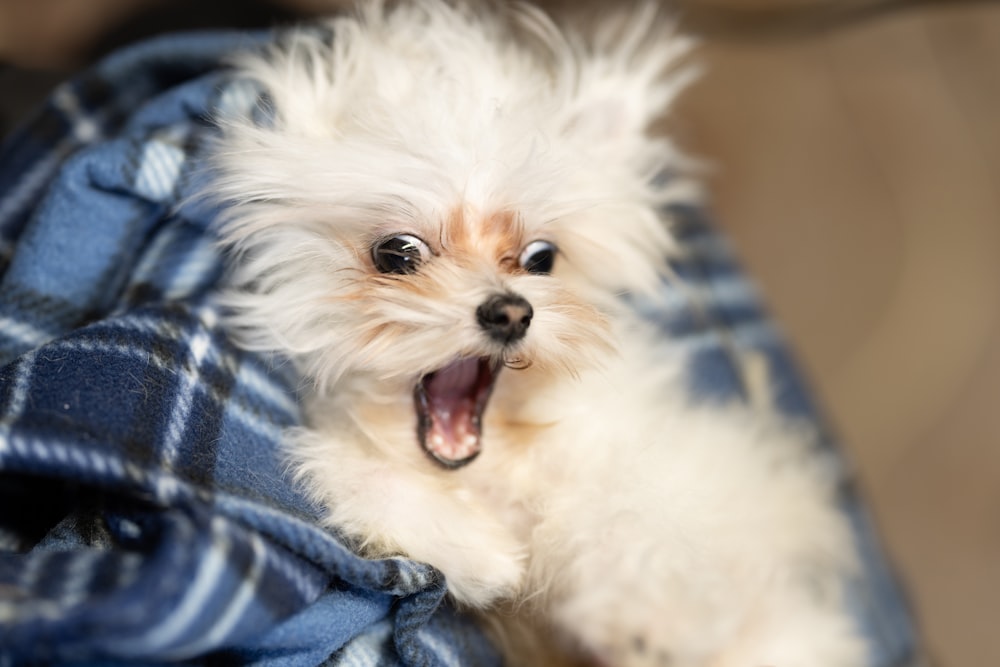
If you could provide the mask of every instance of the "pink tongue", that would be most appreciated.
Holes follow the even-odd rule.
[[[480,360],[474,358],[457,361],[438,371],[425,382],[427,404],[429,411],[430,423],[425,435],[425,445],[433,455],[446,462],[461,462],[474,456],[480,449],[479,417],[477,413],[477,401],[480,388]]]

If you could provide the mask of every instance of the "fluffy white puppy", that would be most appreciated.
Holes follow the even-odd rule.
[[[561,651],[601,664],[736,667],[859,667],[866,652],[845,611],[840,588],[852,565],[851,539],[833,504],[830,477],[791,428],[742,408],[699,407],[683,385],[681,357],[642,324],[619,295],[657,291],[672,242],[661,208],[679,197],[676,150],[647,131],[685,83],[674,64],[687,48],[685,40],[655,31],[651,5],[607,22],[589,38],[562,31],[536,10],[445,4],[437,0],[367,8],[288,38],[265,53],[244,57],[239,66],[266,94],[268,120],[229,119],[212,161],[218,174],[211,193],[227,206],[219,229],[233,257],[230,325],[244,347],[286,355],[306,380],[307,428],[288,434],[287,451],[299,481],[326,510],[325,521],[371,556],[402,554],[440,568],[458,604],[542,630]],[[520,632],[507,644],[513,663],[531,660]]]

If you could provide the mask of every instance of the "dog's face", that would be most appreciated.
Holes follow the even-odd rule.
[[[646,137],[646,126],[679,85],[658,78],[678,49],[638,49],[636,37],[620,52],[585,52],[561,38],[554,27],[538,16],[520,17],[517,31],[499,17],[427,3],[333,23],[333,45],[306,35],[246,65],[246,72],[266,90],[272,115],[269,125],[231,119],[216,158],[218,196],[230,205],[221,232],[237,256],[232,324],[246,346],[290,355],[319,388],[367,403],[412,400],[419,443],[443,466],[458,467],[479,453],[482,416],[497,381],[510,374],[571,374],[609,354],[608,305],[620,291],[649,289],[659,281],[658,268],[669,242],[656,209],[669,195],[654,181],[675,156],[666,143]],[[517,46],[526,31],[546,35],[545,45]]]
[[[450,211],[440,219],[400,220],[361,243],[362,272],[348,292],[337,295],[355,310],[349,318],[356,328],[353,362],[355,370],[378,377],[383,388],[391,385],[383,380],[401,376],[403,392],[412,388],[420,444],[439,462],[451,468],[468,462],[480,452],[482,415],[502,368],[535,374],[572,373],[609,352],[607,324],[597,304],[587,299],[585,293],[557,275],[570,272],[559,250],[560,235],[546,225],[519,220],[517,211],[485,212],[466,205]]]

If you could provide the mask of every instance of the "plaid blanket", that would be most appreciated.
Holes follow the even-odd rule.
[[[217,109],[252,110],[257,94],[219,65],[222,57],[236,49],[255,48],[274,35],[214,32],[157,39],[118,53],[55,91],[36,118],[7,141],[0,155],[0,665],[141,663],[297,665],[497,665],[500,658],[474,625],[448,605],[441,575],[428,566],[404,559],[364,560],[316,523],[317,512],[288,481],[276,448],[282,429],[299,422],[293,379],[278,365],[233,347],[221,328],[212,293],[222,271],[210,226],[214,211],[188,201],[204,176],[199,161]],[[674,266],[688,290],[665,289],[663,301],[636,305],[691,355],[691,391],[726,398],[749,392],[741,358],[766,359],[780,389],[775,400],[792,415],[815,417],[777,335],[724,245],[694,210],[678,210],[688,255]],[[875,648],[873,667],[910,665],[916,643],[909,614],[877,545],[863,507],[845,481],[843,504],[854,525],[865,568],[851,595],[857,616]]]

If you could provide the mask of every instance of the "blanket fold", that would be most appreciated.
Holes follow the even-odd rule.
[[[317,512],[288,479],[278,447],[282,430],[300,423],[291,373],[277,362],[237,349],[226,337],[213,296],[224,269],[211,230],[212,209],[189,199],[206,177],[200,155],[217,130],[211,120],[219,111],[251,112],[258,102],[255,90],[229,74],[221,62],[234,50],[260,47],[275,35],[215,32],[158,39],[121,51],[55,91],[35,120],[8,139],[0,155],[0,666],[27,664],[163,663],[293,665],[498,665],[499,657],[473,622],[448,606],[443,578],[431,567],[404,559],[362,560],[341,537],[318,526]],[[666,291],[662,303],[638,305],[691,355],[691,391],[730,399],[748,391],[741,359],[745,353],[762,357],[780,382],[779,406],[795,416],[816,419],[779,339],[719,237],[701,219],[701,211],[680,211],[686,255],[674,268],[703,305],[696,310],[683,294]],[[913,656],[916,642],[908,612],[855,493],[845,484],[844,511],[852,516],[865,569],[854,591],[858,620],[876,647],[873,667],[902,667]]]

